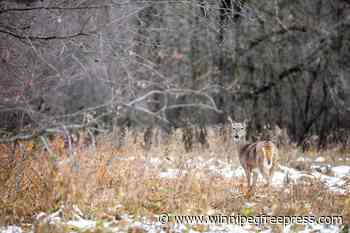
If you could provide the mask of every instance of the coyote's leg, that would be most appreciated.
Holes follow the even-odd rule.
[[[250,190],[251,186],[251,169],[247,168],[249,167],[244,167],[245,175],[246,173],[247,182],[248,190]]]
[[[271,182],[271,177],[266,173],[262,173],[263,176],[266,182],[266,186],[269,186]]]
[[[250,182],[251,172],[248,168],[244,168],[245,174],[245,175],[247,178],[248,189],[250,186]]]
[[[268,184],[271,185],[271,183],[273,175],[273,169],[272,167],[269,171],[268,176]]]
[[[264,168],[262,164],[259,167],[259,169],[266,182],[266,186],[269,186],[271,183],[272,173],[270,169],[267,171],[265,170],[268,170]]]
[[[253,181],[252,188],[253,190],[256,186],[258,175],[257,171],[255,169],[252,171],[253,175]]]

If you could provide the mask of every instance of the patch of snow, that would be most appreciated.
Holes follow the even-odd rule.
[[[255,204],[254,203],[246,202],[244,206],[246,207],[244,208],[250,208],[254,207]]]
[[[186,161],[186,165],[192,168],[200,169],[207,168],[214,171],[217,170],[226,169],[228,166],[230,170],[231,168],[232,170],[232,165],[221,160],[216,158],[205,159],[201,157],[195,158],[197,159],[190,159]]]
[[[164,161],[163,161],[157,157],[152,157],[147,160],[147,161],[154,166],[158,166],[162,164]]]
[[[235,172],[235,176],[238,177],[245,176],[245,172],[243,168],[244,167],[240,167],[236,169]]]
[[[52,224],[56,223],[61,222],[63,214],[62,208],[58,210],[48,215],[48,214],[41,212],[35,216],[36,220],[43,222],[48,222],[46,223]]]
[[[210,233],[226,232],[229,233],[251,233],[255,232],[272,233],[272,229],[255,225],[249,224],[238,225],[232,224],[208,224],[205,232]],[[132,215],[125,214],[122,218],[128,222],[128,226],[132,227],[136,227],[142,229],[146,232],[153,233],[166,233],[164,226],[159,222],[150,220],[145,217],[140,218],[137,220],[133,219]],[[335,225],[306,224],[304,230],[296,231],[293,228],[294,224],[290,224],[284,227],[283,233],[294,233],[292,232],[307,233],[319,232],[326,233],[341,233],[341,226]],[[96,228],[96,222],[91,220],[80,219],[76,221],[70,221],[65,224],[75,227],[82,231],[88,230]],[[170,231],[176,233],[186,232],[197,233],[190,225],[176,223],[174,224],[170,224]],[[0,228],[0,233],[21,233],[23,232],[21,228],[16,226],[8,226],[6,227]],[[105,226],[113,232],[120,232],[120,229],[117,227],[112,227],[113,223],[109,224],[106,223]],[[252,204],[247,203],[248,206]]]
[[[221,226],[219,225],[210,225],[209,227],[209,231],[207,231],[208,233],[212,232],[213,233],[218,232],[222,232],[239,233],[249,233],[249,231],[248,231],[241,226],[240,225],[230,224],[225,224]]]
[[[207,160],[205,164],[207,165],[212,164],[217,164],[219,161],[217,159],[211,158]]]
[[[48,215],[45,214],[47,213],[41,212],[39,213],[35,216],[36,221],[37,220],[39,220],[44,218]]]
[[[330,170],[332,170],[333,173],[334,171],[335,176],[339,177],[350,176],[350,166],[342,165],[344,166],[338,166],[334,167]]]
[[[225,167],[221,169],[217,169],[216,167],[210,167],[210,171],[211,170],[217,173],[226,178],[231,178],[236,177],[236,170],[231,168],[232,167]]]
[[[131,161],[136,160],[136,157],[134,156],[115,156],[112,160],[127,161]]]
[[[288,174],[296,179],[301,178],[299,177],[303,177],[308,174],[305,173],[300,171],[299,171],[293,168],[290,168],[285,166],[279,165],[279,167],[284,173],[288,173]]]
[[[274,232],[270,229],[265,230],[259,232],[261,233],[272,233]]]
[[[186,162],[186,166],[189,168],[203,168],[208,165],[209,161],[210,160],[206,160],[201,157],[196,157],[195,159],[193,158],[187,160]]]
[[[256,225],[244,224],[243,226],[239,225],[231,224],[206,224],[207,230],[203,232],[212,233],[219,233],[217,232],[223,233],[227,232],[228,233],[252,233],[257,231]],[[143,229],[147,232],[154,233],[159,233],[157,232],[165,233],[164,225],[159,222],[150,221],[146,219],[141,218],[140,220],[136,221],[132,219],[132,216],[126,215],[124,219],[128,221],[132,227],[137,227]],[[178,233],[187,232],[196,233],[200,233],[192,228],[191,224],[185,224],[175,223],[170,225],[170,232]],[[265,233],[270,233],[273,231],[265,231]]]
[[[327,185],[329,189],[330,190],[337,193],[341,194],[345,194],[346,192],[347,191],[340,186],[343,186],[345,183],[346,182],[339,177],[334,177],[328,176],[317,172],[313,172],[315,173],[312,173],[315,177],[320,179],[320,181]]]
[[[23,232],[21,228],[17,226],[11,226],[13,225],[5,227],[0,227],[0,233],[21,233]]]
[[[77,215],[78,214],[80,217],[84,216],[84,215],[77,205],[73,205],[73,209]]]
[[[184,224],[180,224],[176,223],[173,225],[173,229],[171,229],[175,232],[187,232],[188,230],[188,229]]]
[[[159,175],[162,178],[172,179],[177,177],[182,173],[186,173],[186,171],[184,171],[177,169],[167,169],[167,171],[160,172]]]
[[[285,226],[283,232],[284,233],[291,233],[295,231],[292,231],[293,224],[288,224],[290,225]]]
[[[232,165],[225,164],[225,165],[220,168],[217,168],[219,167],[213,165],[209,166],[209,170],[226,178],[231,178],[244,176],[245,175],[244,170],[241,166],[237,168],[236,169],[232,167]]]
[[[277,187],[278,187],[284,184],[286,177],[288,176],[287,173],[282,172],[278,171],[277,171],[275,172],[274,172],[271,182],[272,182],[271,185]]]
[[[331,166],[329,165],[312,165],[311,168],[312,170],[325,174],[330,172],[331,170]]]
[[[298,232],[301,233],[312,233],[316,232],[327,233],[339,233],[341,229],[340,228],[339,226],[335,225],[316,224],[315,224],[307,224],[305,230]]]
[[[132,224],[133,227],[137,227],[142,229],[146,231],[147,232],[156,233],[157,231],[158,226],[154,224],[150,224],[145,222],[139,222],[137,221]]]
[[[96,227],[96,221],[88,220],[84,219],[81,219],[77,220],[72,220],[67,222],[67,225],[73,226],[82,230],[86,230],[91,229]]]
[[[305,173],[292,168],[286,167],[281,165],[279,166],[280,170],[281,171],[278,171],[274,172],[272,179],[272,185],[275,186],[279,187],[283,185],[288,180],[295,182],[304,177],[313,178],[312,176]]]

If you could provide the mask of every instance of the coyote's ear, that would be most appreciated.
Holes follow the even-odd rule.
[[[243,122],[243,123],[246,128],[249,122],[248,118],[247,120],[246,118]]]
[[[229,120],[230,124],[233,124],[233,121],[231,117],[229,115],[228,117],[228,122]]]

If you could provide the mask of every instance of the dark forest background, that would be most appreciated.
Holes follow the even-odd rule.
[[[197,127],[203,136],[207,127],[226,123],[228,115],[237,121],[249,120],[250,131],[254,134],[267,126],[277,126],[286,131],[293,142],[300,144],[307,138],[318,135],[320,147],[332,143],[349,143],[350,122],[350,0],[311,0],[307,1],[289,0],[152,0],[148,1],[134,0],[63,0],[19,1],[1,0],[0,5],[0,142],[6,143],[53,134],[64,134],[77,130],[87,130],[91,133],[121,132],[124,128],[145,129],[145,140],[155,127],[168,134],[175,128]]]

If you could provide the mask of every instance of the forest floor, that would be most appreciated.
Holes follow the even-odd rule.
[[[27,150],[26,158],[16,155],[16,163],[10,163],[10,154],[5,146],[0,147],[2,151],[0,171],[0,233],[43,232],[61,233],[66,232],[194,232],[343,232],[349,232],[349,226],[339,224],[340,220],[344,223],[350,224],[350,153],[336,148],[327,151],[304,153],[292,146],[285,146],[280,149],[279,165],[273,176],[271,187],[265,186],[262,177],[259,177],[256,191],[248,196],[243,169],[239,165],[235,146],[222,137],[209,134],[209,148],[203,148],[199,145],[195,144],[191,152],[186,152],[183,147],[180,135],[175,135],[167,145],[155,145],[149,150],[145,150],[139,139],[127,137],[125,146],[119,149],[112,149],[110,138],[99,138],[97,148],[77,147],[73,156],[68,157],[67,152],[63,152],[59,141],[53,143],[52,151],[34,151],[32,145],[25,145],[22,150]],[[261,217],[280,216],[286,224],[273,224],[273,222],[247,223],[249,216]],[[317,224],[314,220],[326,221],[333,224]],[[282,216],[295,216],[292,224],[290,219]],[[306,222],[296,222],[303,218]],[[234,222],[239,218],[241,222]]]

